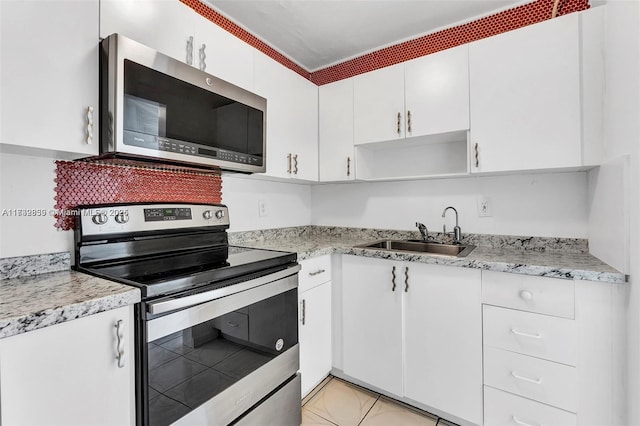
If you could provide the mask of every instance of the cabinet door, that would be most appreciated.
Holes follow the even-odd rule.
[[[2,396],[0,411],[2,424],[111,425],[121,425],[134,424],[134,381],[133,322],[132,307],[123,307],[117,309],[74,320],[0,340],[0,392]],[[117,342],[115,326],[118,320],[122,320],[125,356],[123,368],[119,368],[116,358]]]
[[[84,154],[98,154],[98,1],[52,1],[34,0],[30,1],[0,1],[0,113],[0,142],[11,144]],[[88,107],[93,107],[93,144],[87,144]]]
[[[161,52],[183,62],[187,62],[187,41],[190,36],[194,36],[194,26],[197,15],[195,11],[178,1],[140,0],[136,1],[120,0],[100,0],[100,35],[103,39],[114,33],[118,33]],[[198,55],[197,40],[194,39],[193,48],[193,65],[198,67]]]
[[[410,61],[405,64],[406,137],[410,137],[464,130],[469,129],[469,85],[468,46],[464,45]]]
[[[360,144],[400,139],[405,137],[404,90],[404,63],[384,68],[354,77],[354,145]]]
[[[347,79],[325,85],[319,87],[319,148],[320,178],[321,182],[353,180],[355,177],[353,135],[353,79]]]
[[[266,155],[267,167],[266,175],[276,177],[317,181],[318,171],[317,156],[317,86],[263,54],[255,51],[255,92],[267,99],[267,151]]]
[[[472,171],[481,172],[571,167],[581,166],[581,130],[579,13],[565,16],[475,42],[469,46],[471,142],[472,147],[478,146],[478,167],[473,154]]]
[[[481,303],[481,278],[479,270],[413,263],[404,263],[402,273],[403,285],[406,272],[408,276],[408,288],[403,287],[405,298],[404,313],[405,335],[405,396],[476,424],[482,424],[482,326]]]
[[[343,256],[343,368],[345,374],[395,395],[402,395],[402,335],[402,311],[401,264],[397,262],[352,256]]]
[[[204,71],[228,82],[248,90],[253,90],[254,80],[254,49],[246,43],[199,14],[193,14],[195,32],[194,41],[194,66],[199,67],[200,59],[199,52],[203,44],[206,46],[204,50],[205,55],[204,62],[206,66]]]
[[[325,378],[329,373],[332,367],[331,304],[331,281],[299,294],[300,304],[300,322],[299,331],[300,353],[300,369],[302,381],[302,393],[303,397]]]

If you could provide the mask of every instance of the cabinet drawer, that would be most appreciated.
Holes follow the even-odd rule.
[[[307,259],[300,262],[301,266],[301,270],[299,274],[299,293],[306,291],[320,284],[327,282],[331,280],[331,255],[325,255],[319,257]]]
[[[507,425],[512,426],[542,425],[549,426],[572,426],[577,424],[577,418],[576,414],[572,413],[553,407],[486,386],[484,388],[484,424],[489,426],[503,426]]]
[[[482,271],[482,297],[483,303],[517,309],[532,312],[574,319],[574,282],[570,280],[559,279],[489,271]]]
[[[484,383],[493,387],[558,407],[575,413],[577,406],[577,376],[575,367],[569,366],[494,348],[484,347]]]
[[[575,366],[576,362],[576,356],[577,338],[574,320],[566,319],[485,305],[483,309],[483,340],[485,346],[493,347]]]

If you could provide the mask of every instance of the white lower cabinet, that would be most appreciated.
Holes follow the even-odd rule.
[[[299,293],[299,328],[300,362],[302,397],[304,397],[330,373],[332,366],[332,335],[331,322],[332,314],[331,301],[332,297],[331,282],[330,255],[301,261],[301,265]]]
[[[622,372],[623,356],[611,348],[623,347],[624,321],[623,316],[625,285],[529,276],[488,271],[482,271],[484,373],[484,425],[604,425],[623,424],[619,413],[623,398]]]
[[[399,262],[353,256],[343,256],[343,369],[345,374],[393,395],[414,401],[443,414],[477,424],[482,424],[482,344],[480,271],[476,270],[408,262]]]
[[[485,386],[484,390],[485,408],[485,412],[484,416],[486,425],[505,426],[511,426],[516,425],[523,426],[534,425],[557,426],[571,426],[577,424],[577,416],[573,413],[556,408],[489,387]]]
[[[128,306],[51,326],[0,340],[0,425],[30,424],[51,425],[131,425],[135,423],[133,324],[133,306]],[[124,357],[119,368],[117,357],[119,332]]]

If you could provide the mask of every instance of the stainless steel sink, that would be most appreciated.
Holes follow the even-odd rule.
[[[475,247],[472,245],[460,245],[446,244],[434,242],[427,242],[416,240],[382,240],[376,242],[359,245],[355,247],[357,248],[403,252],[407,252],[422,253],[438,255],[458,257],[464,257],[470,254]]]

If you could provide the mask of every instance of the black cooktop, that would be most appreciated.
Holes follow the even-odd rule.
[[[140,288],[143,300],[184,292],[207,291],[214,288],[233,284],[239,278],[245,280],[272,272],[278,269],[283,269],[296,263],[297,259],[296,253],[231,246],[222,246],[184,252],[164,254],[142,259],[120,260],[76,267],[77,270]]]

